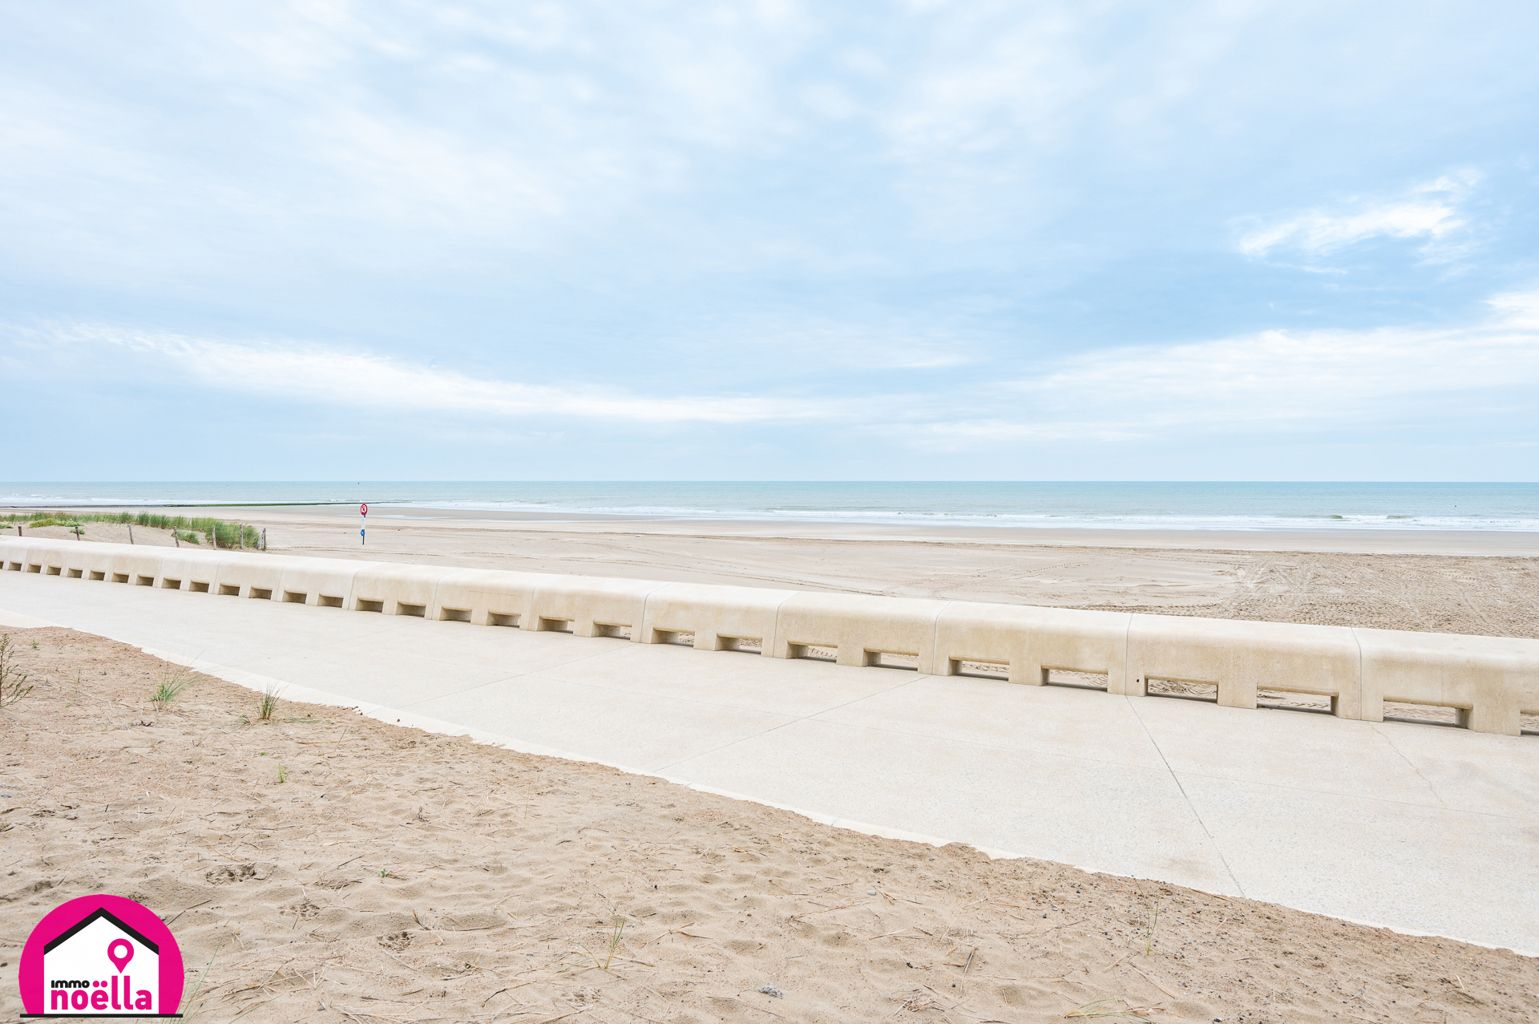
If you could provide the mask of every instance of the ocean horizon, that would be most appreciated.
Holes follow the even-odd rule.
[[[25,507],[88,506],[295,505],[369,502],[375,515],[408,515],[410,507],[473,512],[695,520],[837,522],[843,523],[1108,529],[1218,530],[1390,529],[1406,530],[1539,531],[1539,483],[1336,482],[714,481],[166,481],[146,482],[102,481],[94,482],[0,482],[0,505]]]

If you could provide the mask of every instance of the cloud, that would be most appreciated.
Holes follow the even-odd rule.
[[[897,173],[894,186],[925,231],[944,238],[995,231],[1001,219],[1034,218],[1042,213],[1044,167],[1075,138],[1081,124],[1075,118],[1103,80],[1103,69],[1084,55],[1088,24],[1052,7],[1023,10],[979,5],[962,9],[917,8],[908,16],[922,25],[929,40],[902,75],[892,77],[892,94],[874,116],[874,126]]]
[[[1438,243],[1469,225],[1459,206],[1479,181],[1479,174],[1468,170],[1427,182],[1395,197],[1354,200],[1331,210],[1312,210],[1253,227],[1240,236],[1237,246],[1243,255],[1265,259],[1277,254],[1298,254],[1308,258],[1321,258],[1378,237]]]
[[[928,318],[929,322],[905,322],[883,312],[836,317],[769,313],[739,318],[674,341],[679,351],[704,365],[717,361],[725,351],[743,363],[773,366],[777,375],[823,375],[829,373],[946,370],[978,364],[983,360],[983,343],[987,340],[980,332],[941,317]]]
[[[852,395],[838,389],[797,396],[723,393],[647,394],[612,387],[523,382],[326,345],[215,338],[87,323],[7,333],[15,343],[0,356],[9,371],[35,370],[43,353],[90,349],[87,359],[71,357],[71,368],[90,364],[98,373],[141,372],[163,379],[180,375],[192,386],[285,401],[475,419],[552,419],[736,427],[809,425],[894,438],[921,449],[962,450],[1078,442],[1110,445],[1190,439],[1314,435],[1346,427],[1356,432],[1393,433],[1478,414],[1489,429],[1535,419],[1531,395],[1539,386],[1539,289],[1501,293],[1487,300],[1485,312],[1468,322],[1446,326],[1388,326],[1364,329],[1268,330],[1202,341],[1106,348],[1056,359],[1024,377],[997,363],[963,372],[970,352],[943,344],[900,347],[884,359],[879,337],[808,331],[807,352],[841,347],[840,360],[869,349],[873,369],[958,370],[955,379],[926,376],[924,393],[871,390]]]
[[[965,370],[946,347],[911,349],[901,358],[926,384],[923,393],[873,388],[851,395],[835,373],[831,388],[815,385],[801,395],[714,393],[656,394],[590,384],[565,385],[494,377],[340,347],[289,341],[235,340],[88,323],[2,332],[0,364],[13,379],[35,374],[51,352],[79,388],[85,365],[100,378],[179,380],[191,392],[223,392],[319,407],[347,407],[417,416],[437,430],[478,421],[708,426],[726,431],[813,427],[833,436],[881,437],[915,451],[1025,450],[1064,445],[1202,444],[1205,440],[1271,439],[1283,436],[1415,436],[1457,421],[1477,422],[1486,435],[1529,436],[1539,424],[1531,397],[1539,387],[1539,288],[1495,294],[1469,322],[1435,326],[1387,326],[1365,329],[1267,330],[1208,340],[1108,348],[1057,358],[1024,375],[999,362]],[[868,338],[812,337],[812,349],[847,344],[846,357]],[[872,366],[899,368],[892,358]]]
[[[898,433],[906,436],[920,447],[954,451],[989,446],[1068,442],[1125,442],[1138,440],[1145,435],[1145,430],[1137,423],[1117,424],[1102,424],[1062,420],[1045,420],[1037,422],[1014,421],[1001,418],[985,418],[920,424],[912,428],[899,428]]]
[[[806,46],[793,12],[773,4],[714,15],[686,8],[664,17],[618,8],[585,11],[552,5],[382,3],[362,18],[349,5],[276,2],[238,10],[191,3],[144,15],[127,31],[108,20],[77,25],[38,10],[21,17],[0,66],[0,251],[96,284],[107,277],[157,283],[212,276],[282,276],[286,268],[455,271],[587,243],[607,226],[650,217],[668,199],[719,174],[722,153],[764,155],[813,117],[787,96],[775,75]],[[153,85],[137,77],[154,67]]]
[[[1502,293],[1492,297],[1488,302],[1498,319],[1511,327],[1539,331],[1539,289],[1531,291],[1522,291]]]
[[[27,338],[35,345],[89,347],[94,359],[121,352],[163,378],[178,373],[205,387],[277,399],[413,413],[454,414],[487,417],[561,417],[657,424],[746,424],[837,420],[852,413],[855,406],[809,400],[731,394],[656,396],[588,386],[562,387],[483,377],[369,353],[311,344],[225,340],[99,325],[75,325],[32,332]]]
[[[1480,415],[1489,429],[1511,416],[1533,418],[1532,394],[1539,385],[1539,290],[1501,294],[1487,301],[1489,312],[1470,323],[1446,327],[1386,327],[1358,330],[1272,330],[1206,341],[1103,349],[1062,360],[1036,375],[1002,382],[969,403],[980,415],[908,425],[898,431],[923,446],[948,449],[1063,440],[1118,442],[1205,437],[1269,436],[1279,432],[1318,433],[1350,425],[1356,430],[1395,431],[1462,416]],[[999,408],[1027,406],[1032,415],[999,415]]]

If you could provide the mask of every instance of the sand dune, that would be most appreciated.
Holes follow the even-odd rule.
[[[960,846],[940,849],[833,829],[793,815],[591,765],[539,758],[375,722],[348,711],[281,703],[275,722],[257,722],[257,694],[196,674],[167,710],[149,704],[156,683],[180,671],[131,648],[63,629],[12,631],[35,693],[1,713],[0,832],[7,860],[0,886],[0,958],[12,964],[30,924],[63,898],[103,888],[135,897],[170,918],[190,966],[188,1019],[266,1021],[1111,1021],[1529,1021],[1539,1001],[1539,961],[1434,938],[1413,938],[1267,905],[1032,861],[993,861]]]

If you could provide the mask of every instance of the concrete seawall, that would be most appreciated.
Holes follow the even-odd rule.
[[[1539,640],[1300,625],[588,577],[71,541],[0,537],[0,569],[310,606],[656,643],[688,644],[705,651],[755,651],[772,658],[819,658],[843,665],[911,668],[929,675],[993,675],[1019,684],[1088,686],[1131,697],[1174,692],[1205,695],[1224,707],[1254,708],[1270,699],[1282,706],[1313,707],[1346,719],[1382,721],[1386,702],[1444,709],[1453,721],[1475,731],[1518,735],[1525,715],[1539,715]]]

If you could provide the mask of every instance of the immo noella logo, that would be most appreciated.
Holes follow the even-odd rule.
[[[70,900],[51,911],[34,928],[22,950],[18,975],[24,1017],[177,1017],[185,979],[181,952],[169,929],[154,912],[134,901],[110,894],[97,894]]]

